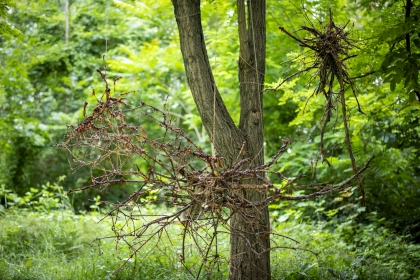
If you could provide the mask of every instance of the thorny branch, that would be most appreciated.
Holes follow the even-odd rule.
[[[58,145],[69,153],[71,169],[76,170],[85,167],[90,169],[91,185],[68,192],[71,193],[91,189],[103,191],[112,186],[119,187],[130,185],[136,190],[123,201],[115,204],[105,217],[112,219],[114,236],[106,237],[115,239],[119,243],[125,244],[132,250],[129,259],[135,258],[140,251],[145,249],[146,244],[154,244],[157,248],[163,235],[168,235],[167,226],[181,226],[182,247],[179,253],[179,259],[184,267],[188,268],[185,262],[187,246],[195,246],[203,261],[196,276],[199,277],[203,267],[209,270],[219,265],[220,261],[217,239],[217,235],[223,233],[239,234],[250,243],[246,238],[248,233],[238,231],[230,227],[230,219],[234,213],[238,213],[250,224],[256,222],[256,213],[270,202],[281,200],[302,200],[341,190],[368,168],[370,161],[352,177],[339,184],[325,183],[303,186],[297,184],[301,176],[294,178],[287,178],[278,171],[272,170],[274,165],[291,144],[291,140],[284,140],[278,153],[266,164],[252,167],[250,158],[238,160],[233,166],[226,166],[222,157],[208,154],[195,144],[182,129],[175,127],[171,114],[145,103],[135,107],[130,107],[123,101],[129,93],[125,93],[112,97],[105,74],[98,70],[105,84],[104,93],[88,117],[87,112],[87,104],[84,105],[85,117],[76,127],[70,126],[62,143]],[[143,213],[142,206],[154,202],[165,203],[171,213],[158,215],[150,215]],[[264,201],[251,202],[237,190],[253,189],[269,194]],[[319,189],[309,195],[301,196],[286,195],[286,189]],[[274,185],[265,175],[271,173],[280,178],[282,183]],[[128,114],[135,114],[137,121],[144,126],[128,124],[130,118]],[[262,184],[256,185],[242,184],[257,179]],[[272,232],[252,234],[274,234]],[[265,252],[255,252],[260,255]]]

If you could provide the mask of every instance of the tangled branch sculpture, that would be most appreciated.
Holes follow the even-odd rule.
[[[175,126],[173,117],[169,113],[154,106],[142,103],[137,107],[131,107],[124,102],[129,92],[112,97],[106,76],[102,71],[97,70],[105,84],[105,90],[101,98],[97,98],[97,103],[91,114],[87,115],[87,102],[84,106],[84,119],[76,126],[70,126],[64,140],[59,146],[68,152],[72,169],[76,170],[83,167],[89,167],[91,175],[91,185],[68,192],[72,193],[92,188],[101,191],[112,186],[119,187],[129,184],[135,185],[136,190],[123,201],[115,204],[105,216],[113,220],[114,236],[110,237],[129,245],[132,258],[149,243],[154,242],[158,245],[168,226],[175,225],[182,227],[182,248],[179,258],[184,265],[186,242],[192,241],[203,261],[196,276],[200,274],[203,267],[210,268],[218,262],[217,235],[221,233],[232,233],[229,222],[233,214],[239,214],[249,223],[255,222],[256,212],[275,200],[302,200],[343,190],[347,186],[362,172],[366,170],[371,160],[352,177],[338,184],[326,183],[303,186],[296,186],[300,177],[291,179],[274,170],[273,166],[292,142],[285,139],[277,154],[267,163],[261,166],[252,166],[249,159],[238,160],[231,166],[226,166],[222,157],[208,155],[181,129]],[[144,204],[156,201],[156,196],[158,201],[165,203],[170,211],[166,214],[158,213],[154,216],[143,214],[141,209]],[[250,202],[243,193],[248,189],[255,189],[269,194],[263,201]],[[135,115],[139,124],[154,124],[154,135],[158,133],[159,137],[151,137],[144,127],[127,123],[129,113]],[[286,189],[303,188],[312,189],[312,193],[302,196],[294,196],[286,195]],[[266,176],[267,172],[276,175],[284,183],[274,186]],[[255,185],[242,183],[256,180],[261,183]]]
[[[321,93],[325,96],[324,114],[321,120],[321,140],[320,140],[322,160],[330,166],[332,166],[325,155],[324,137],[327,126],[331,119],[333,110],[337,110],[337,107],[341,106],[342,115],[345,134],[345,141],[351,162],[353,171],[357,178],[358,183],[362,196],[362,204],[366,206],[366,198],[364,189],[361,178],[358,175],[358,170],[352,147],[350,136],[345,95],[346,90],[350,87],[357,103],[358,111],[364,115],[355,91],[355,86],[353,81],[349,74],[345,61],[356,56],[348,54],[350,50],[357,47],[352,39],[348,37],[350,33],[345,31],[349,21],[342,27],[339,27],[334,23],[331,9],[329,22],[318,30],[312,25],[311,27],[303,26],[300,29],[309,33],[310,38],[300,39],[289,32],[283,27],[278,28],[302,46],[309,49],[308,56],[312,57],[312,65],[294,73],[286,78],[274,88],[268,89],[276,91],[282,84],[300,74],[309,72],[315,70],[308,84],[310,84],[317,79],[317,85],[314,91],[305,104],[305,108],[310,98]],[[334,90],[335,85],[339,90]]]

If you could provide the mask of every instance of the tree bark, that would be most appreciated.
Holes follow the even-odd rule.
[[[200,0],[172,0],[179,32],[181,49],[188,83],[192,93],[194,100],[203,123],[218,154],[225,157],[225,163],[229,165],[236,159],[235,157],[239,152],[243,141],[243,137],[228,112],[216,86],[209,61],[205,44],[201,21],[200,6]]]
[[[246,6],[243,0],[237,0],[238,18],[238,28],[240,44],[240,52],[238,64],[239,71],[241,111],[239,129],[246,137],[248,152],[246,156],[252,160],[251,165],[256,166],[264,164],[263,108],[262,93],[264,81],[265,65],[266,32],[265,21],[265,11],[266,5],[264,0],[255,1],[247,0]],[[262,209],[250,209],[248,214],[255,218],[245,220],[241,215],[233,215],[231,223],[233,233],[231,237],[231,256],[230,279],[270,279],[270,229],[268,208]],[[267,194],[253,190],[246,193],[247,199],[251,201],[260,201],[266,198]]]
[[[201,21],[200,6],[200,0],[172,0],[179,32],[181,49],[188,82],[200,116],[218,155],[223,156],[225,166],[231,166],[238,158],[243,142],[246,141],[245,154],[240,158],[250,158],[252,167],[264,164],[262,93],[264,83],[266,34],[265,27],[265,0],[251,1],[237,0],[240,49],[239,61],[240,101],[241,110],[239,127],[236,127],[224,104],[216,86],[208,58]],[[233,214],[231,222],[231,246],[230,279],[270,279],[270,260],[269,255],[270,241],[269,236],[270,229],[268,211],[267,207],[263,209],[248,209],[248,216],[253,218],[245,219],[238,214]],[[238,192],[234,195],[246,196],[249,201],[259,201],[264,199],[267,194],[252,190]]]

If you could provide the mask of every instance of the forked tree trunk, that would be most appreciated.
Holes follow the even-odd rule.
[[[231,166],[238,158],[244,140],[246,141],[245,152],[241,157],[251,158],[251,165],[256,166],[262,165],[264,160],[263,135],[262,93],[265,69],[265,46],[266,42],[265,21],[265,0],[248,0],[245,5],[245,0],[237,0],[240,49],[239,61],[240,101],[241,111],[239,127],[236,127],[217,89],[211,69],[208,57],[201,23],[200,0],[172,0],[179,32],[182,54],[188,82],[198,111],[217,153],[225,159],[224,166]],[[257,210],[249,209],[249,216],[254,218],[243,219],[240,215],[234,214],[231,221],[231,246],[230,279],[270,279],[270,264],[269,251],[270,245],[268,208]],[[264,199],[267,194],[252,190],[238,193],[251,201],[258,201]],[[246,182],[255,184],[259,182]]]

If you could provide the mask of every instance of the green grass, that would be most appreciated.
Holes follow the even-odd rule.
[[[110,224],[106,222],[97,224],[100,217],[98,214],[81,215],[77,216],[70,212],[54,212],[46,214],[21,211],[3,215],[0,222],[0,278],[5,280],[10,279],[107,279],[123,263],[123,259],[127,256],[127,252],[116,252],[114,240],[101,241],[101,253],[99,257],[99,249],[96,243],[91,243],[95,238],[110,235]],[[185,271],[179,268],[179,263],[165,257],[163,261],[160,255],[150,254],[150,259],[141,263],[137,269],[132,269],[133,265],[129,263],[124,270],[111,279],[131,279],[135,277],[139,279],[185,279]]]
[[[192,279],[191,275],[182,267],[178,257],[178,251],[181,246],[179,237],[174,229],[171,240],[160,241],[158,250],[153,250],[153,244],[143,250],[136,259],[137,266],[129,262],[121,272],[111,277],[112,273],[119,268],[125,258],[129,257],[129,251],[123,246],[116,252],[114,239],[101,240],[101,256],[96,242],[91,243],[95,238],[111,235],[111,224],[107,220],[97,223],[101,216],[96,213],[76,215],[69,211],[61,211],[45,213],[17,210],[7,212],[3,211],[0,217],[0,279],[107,279]],[[293,249],[279,249],[272,252],[272,274],[275,279],[420,279],[420,271],[417,267],[420,262],[420,246],[406,243],[403,238],[391,234],[384,229],[372,227],[364,227],[350,235],[346,231],[346,226],[339,227],[333,232],[326,229],[326,224],[308,224],[296,222],[273,223],[278,232],[297,240],[300,244],[282,237],[273,237],[272,246],[294,247],[311,250],[319,255],[318,258],[306,251]],[[221,263],[221,272],[203,272],[201,279],[227,279],[227,263]],[[194,254],[194,249],[190,247],[188,267],[196,271],[200,260]],[[228,256],[228,242],[227,237],[223,240],[219,240],[225,256],[224,261]]]

